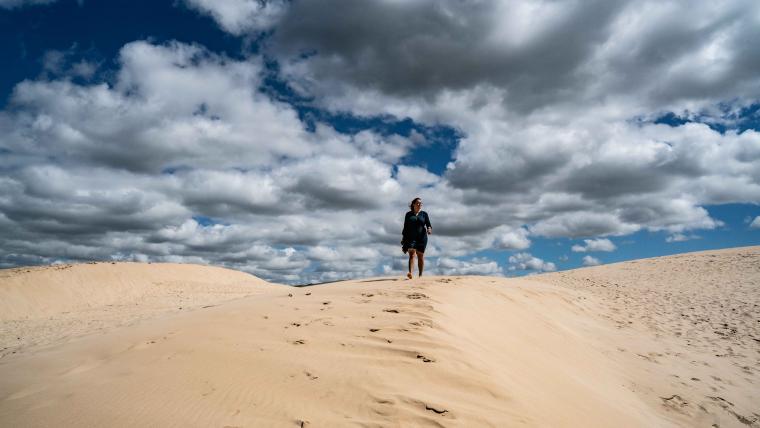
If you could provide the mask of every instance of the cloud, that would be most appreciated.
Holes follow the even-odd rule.
[[[82,86],[66,80],[21,82],[14,90],[11,100],[13,110],[19,112],[14,116],[3,145],[17,155],[30,156],[39,155],[26,142],[52,140],[44,155],[55,157],[60,164],[91,163],[139,172],[159,172],[165,168],[189,166],[211,168],[262,165],[280,156],[306,156],[313,150],[294,111],[288,106],[272,102],[258,92],[260,65],[253,61],[231,61],[196,46],[176,43],[160,46],[138,41],[124,46],[120,54],[121,67],[116,82],[111,86],[104,83]]]
[[[711,204],[760,203],[760,132],[734,129],[737,112],[760,99],[759,54],[752,41],[760,38],[755,19],[760,3],[742,1],[674,3],[652,1],[532,2],[519,0],[465,3],[453,0],[369,1],[185,1],[186,6],[210,16],[229,34],[261,40],[259,53],[233,59],[194,44],[133,42],[122,47],[112,74],[68,51],[50,51],[41,76],[18,83],[0,120],[0,264],[4,266],[99,258],[189,261],[227,265],[283,282],[321,281],[378,274],[404,265],[398,246],[402,216],[411,197],[422,196],[434,227],[427,256],[443,259],[441,269],[499,273],[487,260],[460,261],[487,249],[525,250],[538,238],[584,238],[584,251],[597,251],[613,238],[644,230],[665,232],[673,239],[722,226],[704,207]],[[402,135],[368,129],[344,134],[317,118],[304,125],[296,107],[274,96],[267,77],[277,77],[301,98],[297,107],[335,117],[372,121],[379,117],[417,126],[447,126],[458,135],[451,161],[442,175],[410,163],[410,153],[431,143],[413,132]],[[507,269],[546,271],[557,267],[524,251],[510,257]],[[678,127],[654,122],[668,112],[691,121]],[[266,60],[276,62],[278,73],[264,66]],[[714,124],[729,126],[722,133]]]
[[[666,242],[670,243],[675,242],[683,242],[696,239],[700,239],[700,236],[693,234],[688,234],[676,233],[672,235],[671,235],[666,238]]]
[[[749,224],[750,229],[756,229],[760,228],[760,216],[758,216],[754,218],[754,220]]]
[[[508,260],[509,264],[508,270],[513,271],[517,270],[520,271],[529,270],[543,272],[556,271],[556,265],[551,262],[547,262],[528,253],[524,252],[521,252],[514,255],[510,256]]]
[[[303,198],[306,208],[320,208],[331,207],[341,209],[366,209],[377,208],[394,195],[399,193],[400,189],[397,182],[391,178],[390,167],[369,157],[345,159],[338,159],[327,157],[318,157],[290,165],[279,174],[278,180],[286,191]]]
[[[582,265],[585,266],[596,266],[602,264],[600,260],[589,255],[587,255],[583,257],[582,261]]]
[[[604,235],[625,235],[639,230],[641,226],[634,223],[625,223],[617,215],[610,213],[591,213],[578,210],[571,212],[559,214],[537,222],[531,229],[531,233],[548,237],[574,237]]]
[[[274,26],[288,8],[288,0],[185,0],[186,5],[203,13],[211,15],[216,22],[226,31],[236,35],[240,35],[247,32],[256,32],[265,31]]]
[[[528,237],[529,233],[526,229],[522,228],[513,229],[501,228],[496,237],[493,244],[494,248],[517,250],[521,250],[530,247],[531,243]]]
[[[431,186],[440,183],[441,177],[428,171],[427,169],[420,167],[404,165],[398,166],[397,177],[398,182],[404,187],[418,188]]]
[[[49,79],[60,78],[77,78],[85,80],[90,80],[95,76],[101,64],[97,61],[90,60],[79,57],[83,54],[76,43],[66,50],[49,50],[44,53],[41,58],[42,66],[42,71],[41,76]]]
[[[441,275],[477,275],[498,276],[502,276],[502,268],[494,261],[487,258],[474,258],[470,261],[466,261],[445,257],[441,257],[436,260],[435,269],[435,273]]]
[[[293,109],[260,93],[262,67],[256,59],[234,60],[209,52],[202,47],[178,43],[155,45],[143,41],[124,45],[113,81],[78,85],[66,77],[23,81],[15,87],[8,110],[1,112],[0,203],[0,264],[4,266],[98,259],[178,261],[218,264],[244,270],[274,281],[296,282],[354,275],[371,275],[388,255],[396,253],[407,196],[402,193],[391,164],[407,154],[412,141],[399,135],[382,136],[368,131],[346,136],[323,124],[308,132]],[[411,192],[439,181],[438,177],[411,166],[401,172],[405,189]],[[313,245],[335,248],[342,253],[341,260],[322,261],[304,248]],[[202,226],[196,218],[209,219]]]
[[[577,111],[578,101],[586,107],[613,102],[615,109],[606,108],[606,115],[663,109],[694,110],[719,97],[757,99],[760,85],[752,70],[758,55],[751,43],[760,31],[753,21],[758,5],[739,0],[724,2],[718,8],[705,0],[690,3],[688,11],[676,3],[616,1],[573,3],[537,3],[529,1],[497,1],[468,4],[452,1],[423,0],[403,2],[373,1],[357,4],[336,0],[293,3],[276,28],[271,51],[280,58],[295,86],[316,95],[322,104],[348,110],[360,102],[364,108],[372,102],[366,93],[403,101],[410,110],[423,99],[441,107],[463,93],[491,93],[509,112],[532,113],[548,108]],[[488,103],[481,95],[469,101],[475,110]],[[690,71],[696,69],[705,71],[697,77]],[[386,108],[401,103],[378,103]],[[330,11],[340,8],[340,15]]]
[[[527,2],[483,2],[476,4],[465,4],[453,1],[436,2],[428,0],[401,2],[376,1],[359,3],[332,1],[294,3],[277,28],[274,41],[279,52],[295,55],[305,51],[316,51],[317,55],[309,59],[308,74],[302,77],[311,81],[325,80],[325,87],[348,82],[365,90],[375,90],[396,96],[434,96],[442,88],[454,90],[469,89],[482,83],[508,88],[514,95],[514,101],[529,106],[545,98],[559,87],[572,87],[578,80],[578,67],[593,54],[593,47],[604,40],[608,25],[590,25],[609,22],[619,11],[623,2],[594,2],[574,5],[556,4],[533,7]],[[503,28],[521,29],[527,21],[533,22],[528,30],[509,32]],[[337,8],[341,10],[340,16],[327,12]],[[451,56],[459,59],[455,64],[450,61]]]
[[[609,252],[614,251],[617,247],[609,239],[601,238],[599,239],[585,239],[584,241],[585,245],[573,245],[571,249],[574,252],[589,252],[600,251]]]
[[[754,131],[718,133],[705,124],[695,123],[674,127],[652,122],[663,111],[700,112],[701,121],[716,115],[715,105],[741,106],[760,98],[760,79],[751,71],[756,52],[750,54],[748,40],[759,32],[747,12],[747,2],[731,1],[714,8],[709,2],[696,2],[685,14],[682,8],[658,2],[535,3],[519,1],[486,2],[475,5],[421,0],[401,3],[380,1],[343,5],[341,17],[325,13],[340,2],[295,2],[277,27],[269,50],[280,60],[285,78],[296,90],[313,97],[316,105],[335,111],[406,116],[425,123],[451,125],[464,135],[444,176],[447,189],[464,191],[467,203],[487,205],[517,204],[532,233],[549,237],[620,236],[643,229],[677,231],[718,227],[701,205],[760,201],[757,172],[760,135]],[[446,226],[445,232],[462,235],[495,227],[486,220]],[[697,80],[688,70],[708,66],[706,74]],[[449,57],[458,57],[457,64],[450,64]]]

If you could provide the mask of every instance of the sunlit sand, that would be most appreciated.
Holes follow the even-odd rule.
[[[107,263],[0,270],[0,426],[317,426],[546,426],[611,427],[698,426],[743,427],[760,425],[760,247],[747,247],[642,260],[515,279],[471,276],[373,278],[298,288],[272,284],[243,273],[203,266],[160,264]]]

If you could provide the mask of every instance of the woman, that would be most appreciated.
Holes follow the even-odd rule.
[[[406,213],[402,235],[402,251],[409,254],[408,270],[407,277],[412,280],[412,269],[415,256],[417,257],[418,263],[419,276],[422,276],[424,265],[424,254],[427,243],[427,235],[432,234],[432,227],[427,213],[421,210],[422,204],[421,198],[414,198],[410,204],[410,211]]]

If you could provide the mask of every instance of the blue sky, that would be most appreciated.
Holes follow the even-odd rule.
[[[397,245],[408,200],[421,195],[434,226],[425,269],[431,274],[521,275],[691,251],[760,244],[760,53],[753,43],[760,34],[752,19],[760,10],[754,1],[672,3],[620,1],[582,4],[520,0],[480,2],[436,1],[304,1],[46,1],[0,0],[0,31],[5,42],[0,56],[0,267],[91,260],[169,261],[223,265],[283,283],[308,283],[369,276],[401,275],[406,262]]]

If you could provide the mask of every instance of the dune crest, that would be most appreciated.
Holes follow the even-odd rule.
[[[758,353],[747,340],[755,337],[758,312],[744,314],[730,309],[758,303],[760,246],[714,252],[689,254],[518,279],[482,277],[430,277],[409,281],[398,278],[364,279],[303,288],[265,287],[259,294],[196,310],[175,313],[46,348],[38,348],[0,360],[0,425],[220,426],[327,427],[352,426],[611,426],[694,426],[758,426]],[[691,324],[694,331],[676,330],[672,313],[691,306],[690,316],[717,316],[708,300],[719,296],[743,302],[729,308],[722,322],[745,330],[726,340],[708,323]],[[691,265],[712,259],[723,275],[687,275]],[[705,298],[705,281],[719,281]],[[673,278],[691,282],[673,287]],[[722,346],[717,357],[706,354]]]

